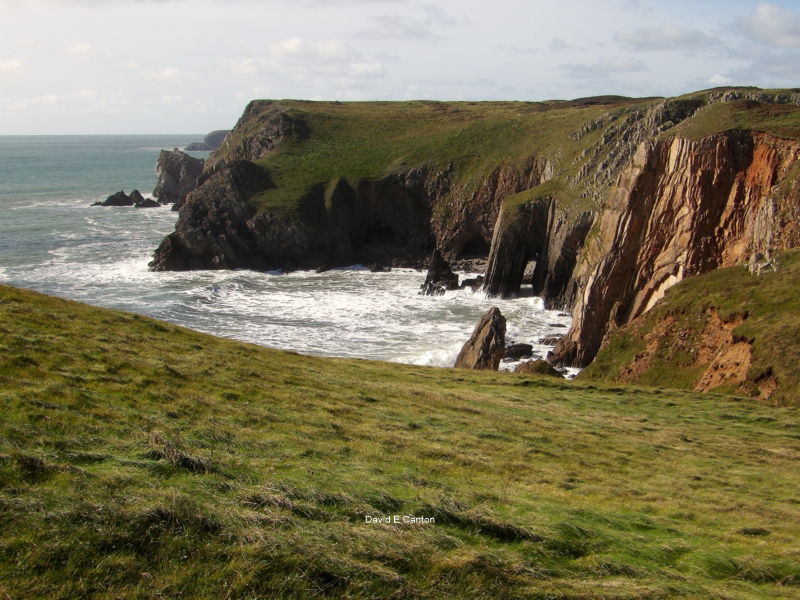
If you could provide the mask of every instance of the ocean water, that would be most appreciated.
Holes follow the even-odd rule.
[[[540,298],[488,299],[483,294],[460,290],[437,298],[417,295],[426,273],[406,268],[377,274],[357,266],[323,272],[268,273],[243,271],[148,272],[147,265],[163,236],[173,230],[177,214],[166,207],[142,210],[129,207],[91,207],[92,203],[120,190],[138,189],[147,197],[155,186],[154,164],[161,148],[182,147],[204,135],[143,136],[0,136],[0,282],[95,305],[137,312],[197,330],[267,346],[316,355],[354,357],[450,367],[483,312],[496,305],[507,318],[507,336],[514,341],[531,343],[541,357],[551,348],[538,342],[542,336],[565,332],[571,320],[560,312],[544,310]]]

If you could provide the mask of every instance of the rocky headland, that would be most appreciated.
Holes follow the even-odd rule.
[[[189,152],[208,151],[213,151],[220,147],[230,130],[216,130],[207,134],[204,138],[203,142],[194,142],[189,144],[185,147],[185,151]]]
[[[355,263],[420,266],[435,247],[446,262],[487,259],[484,288],[491,295],[511,296],[527,285],[551,307],[572,311],[573,327],[557,344],[551,363],[583,367],[589,364],[614,330],[649,311],[670,287],[686,278],[800,245],[797,222],[800,210],[800,92],[736,88],[711,90],[676,98],[633,99],[616,97],[540,103],[332,103],[253,101],[193,184],[182,188],[183,204],[175,231],[162,241],[151,264],[152,269],[235,268],[324,268]]]

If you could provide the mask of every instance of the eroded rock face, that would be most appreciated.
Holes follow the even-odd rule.
[[[203,171],[204,161],[193,157],[177,149],[171,151],[161,150],[155,168],[158,180],[152,195],[162,204],[174,204],[176,210],[182,205],[186,197],[196,187],[198,179]]]
[[[584,366],[592,360],[610,330],[635,318],[650,308],[671,286],[685,278],[717,268],[746,262],[755,250],[782,249],[798,245],[797,199],[789,193],[780,193],[777,186],[800,156],[800,144],[753,132],[732,131],[699,139],[670,138],[640,144],[630,166],[623,171],[598,222],[598,235],[594,236],[574,277],[578,284],[571,332],[556,346],[554,363]]]
[[[423,295],[442,295],[446,291],[458,289],[459,285],[459,278],[451,269],[449,264],[441,255],[438,249],[435,249],[431,257],[428,270],[424,284],[422,285],[419,293]]]
[[[202,189],[192,193],[197,196],[186,202],[180,211],[176,231],[165,238],[156,251],[150,267],[155,270],[185,270],[209,268],[231,268],[240,267],[261,268],[265,266],[264,260],[259,251],[259,241],[254,237],[250,222],[254,215],[254,209],[247,201],[249,194],[270,187],[270,181],[262,169],[246,161],[238,161],[209,175]]]
[[[491,370],[498,370],[505,348],[505,342],[506,320],[498,308],[493,307],[483,315],[469,339],[460,352],[455,363],[456,368]]]

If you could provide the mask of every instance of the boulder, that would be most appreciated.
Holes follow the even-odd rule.
[[[177,149],[171,151],[161,150],[155,168],[158,180],[152,196],[161,204],[174,204],[176,209],[180,207],[188,194],[195,189],[198,179],[203,171],[204,161],[193,157]]]
[[[149,208],[160,207],[161,205],[156,201],[151,198],[144,198],[139,202],[134,205],[136,208]]]
[[[420,295],[443,295],[445,291],[458,289],[458,276],[451,270],[450,266],[442,256],[438,249],[435,249],[431,257],[428,270],[425,281],[420,290]]]
[[[522,374],[545,375],[562,378],[564,376],[545,360],[535,360],[522,363],[516,367],[514,372]]]
[[[110,196],[104,201],[100,201],[93,204],[92,206],[133,206],[134,204],[133,200],[121,190]]]
[[[553,346],[561,340],[565,336],[560,334],[556,334],[552,335],[548,335],[543,337],[539,339],[539,343],[545,345]]]
[[[374,273],[379,272],[391,272],[392,268],[391,266],[381,263],[373,263],[368,266],[369,271]]]
[[[483,286],[484,280],[484,276],[480,275],[475,278],[468,278],[463,280],[460,285],[461,289],[469,288],[475,291],[479,290]]]
[[[493,307],[483,315],[469,339],[460,352],[455,363],[456,368],[491,370],[498,370],[500,362],[504,354],[505,342],[506,320],[498,308]]]
[[[533,349],[532,345],[523,343],[516,343],[505,347],[503,359],[518,360],[522,358],[526,358],[532,356],[533,352]]]

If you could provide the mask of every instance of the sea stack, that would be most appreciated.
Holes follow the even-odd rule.
[[[455,363],[456,368],[487,370],[498,370],[500,362],[504,354],[505,343],[506,320],[497,307],[493,307],[483,315],[469,339],[460,352]]]

